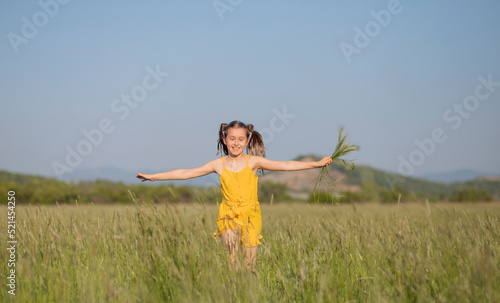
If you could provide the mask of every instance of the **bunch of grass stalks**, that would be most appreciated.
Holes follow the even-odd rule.
[[[321,193],[326,193],[326,197],[327,196],[331,197],[331,201],[338,203],[338,200],[342,197],[337,192],[337,188],[336,179],[331,175],[329,170],[327,166],[323,166],[318,176],[314,181],[315,182],[314,189],[314,200],[318,202]],[[343,158],[346,154],[359,150],[359,146],[351,144],[348,142],[346,142],[347,134],[343,134],[344,128],[340,126],[338,133],[338,141],[335,149],[331,156],[332,160],[337,163],[345,167],[348,172],[349,172],[355,169],[355,165],[354,160],[347,160]]]

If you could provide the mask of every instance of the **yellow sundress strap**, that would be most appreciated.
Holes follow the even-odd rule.
[[[249,156],[251,155],[247,155],[247,167],[249,164]]]
[[[224,156],[222,156],[223,169],[225,169]]]

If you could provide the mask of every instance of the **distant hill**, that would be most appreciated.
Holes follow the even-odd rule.
[[[259,177],[261,181],[272,181],[272,182],[285,184],[291,191],[298,192],[308,192],[314,190],[314,181],[320,170],[314,169],[312,170],[281,172],[266,171],[263,176]],[[352,177],[341,167],[333,164],[328,167],[331,174],[337,181],[339,190],[346,191],[357,191],[361,190],[360,182],[353,182],[348,178]],[[292,159],[296,161],[318,161],[320,157],[313,155],[306,155]]]
[[[98,179],[107,180],[115,182],[132,183],[137,181],[134,172],[130,172],[119,168],[113,167],[98,167],[96,168],[79,168],[72,171],[73,172],[66,173],[62,176],[62,180],[71,182],[76,181],[90,181]]]
[[[492,195],[498,199],[500,196],[500,178],[479,178],[462,182],[456,182],[449,184],[442,182],[435,182],[420,178],[410,177],[405,177],[394,173],[388,172],[363,165],[356,166],[354,171],[348,172],[344,167],[334,163],[329,167],[330,174],[336,179],[338,190],[355,192],[370,189],[384,189],[389,190],[397,187],[401,191],[412,193],[418,196],[439,197],[449,196],[461,188],[466,186],[478,189],[485,189]],[[318,176],[319,170],[304,170],[306,171],[286,172],[266,172],[264,176],[260,177],[262,181],[266,180],[286,184],[293,195],[298,196],[302,193],[311,192],[314,188],[314,179]],[[293,159],[299,161],[316,161],[322,158],[316,155],[303,155]]]
[[[490,174],[492,173],[483,172],[475,170],[468,170],[464,169],[462,170],[456,170],[447,172],[431,173],[424,174],[417,176],[420,178],[426,179],[431,181],[448,183],[459,182],[464,182],[480,178],[488,178],[493,179],[498,178],[496,179],[500,180],[500,175]]]
[[[441,201],[453,198],[458,192],[472,188],[489,193],[496,200],[500,199],[500,177],[482,177],[464,181],[448,183],[430,181],[422,178],[408,177],[362,165],[357,165],[354,171],[349,172],[342,166],[335,163],[329,166],[329,171],[332,177],[336,179],[337,190],[346,193],[352,193],[351,198],[360,201],[372,201],[387,200],[394,201],[400,194],[408,201],[420,201],[427,198],[432,201]],[[13,188],[16,184],[24,187],[24,191],[34,191],[33,196],[37,193],[42,194],[51,188],[53,195],[57,197],[59,188],[71,193],[74,184],[86,183],[83,190],[94,185],[119,187],[126,192],[126,188],[133,188],[144,184],[134,177],[136,173],[110,167],[97,169],[78,170],[71,174],[67,174],[64,181],[52,178],[0,171],[0,187]],[[260,193],[265,195],[267,187],[268,194],[272,195],[274,190],[281,187],[291,198],[308,199],[314,188],[314,181],[319,173],[319,169],[289,172],[275,172],[267,171],[259,176],[260,184],[265,185]],[[146,183],[150,186],[175,185],[183,187],[216,187],[220,185],[217,175],[213,174],[204,177],[183,181]],[[322,158],[316,155],[303,155],[293,159],[300,161],[315,161]],[[96,182],[96,180],[105,180],[105,182]],[[272,184],[287,186],[277,187]]]
[[[31,175],[25,174],[15,173],[3,170],[0,170],[0,182],[11,182],[22,185],[32,182],[34,182],[42,180],[49,180],[52,178],[41,176]]]
[[[375,183],[385,187],[384,183],[393,184],[390,180],[398,180],[402,178],[396,174],[372,168],[368,166],[359,165],[353,173],[346,175],[342,167],[336,166],[330,166],[337,169],[331,171],[338,178],[340,189],[355,191],[359,189],[359,185],[368,182],[370,178],[376,178]],[[62,180],[68,182],[81,181],[106,180],[114,182],[122,182],[126,184],[137,184],[137,180],[135,177],[137,171],[129,171],[114,167],[97,167],[95,168],[79,168],[70,173],[64,174]],[[411,178],[406,178],[418,183],[424,182],[425,186],[430,185],[423,181],[442,183],[465,182],[480,178],[483,179],[488,178],[491,180],[496,178],[500,179],[500,175],[493,175],[483,172],[471,170],[457,170],[455,171],[418,175]],[[266,172],[264,178],[276,182],[285,183],[294,190],[302,190],[311,189],[312,182],[317,175],[315,170],[280,173]],[[218,184],[218,177],[214,175],[183,181],[173,181],[175,184],[193,186],[212,186]],[[316,155],[302,155],[292,160],[318,160],[321,158]],[[145,173],[152,172],[156,170],[142,168],[138,170]],[[309,185],[304,183],[305,180],[311,180]],[[388,183],[387,178],[390,179]]]
[[[101,180],[106,180],[114,182],[121,182],[127,184],[137,184],[141,182],[136,177],[137,171],[129,171],[114,167],[97,167],[95,168],[83,168],[75,169],[73,172],[64,174],[62,180],[68,182],[88,181]],[[210,186],[219,185],[218,177],[212,176],[205,176],[203,177],[187,180],[168,181],[168,182],[188,186]],[[139,169],[139,172],[146,173],[158,172],[151,169]],[[163,182],[151,183],[157,186]]]

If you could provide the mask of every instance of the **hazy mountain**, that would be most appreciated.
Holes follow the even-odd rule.
[[[431,181],[448,183],[459,182],[464,182],[472,180],[479,178],[490,177],[500,177],[500,174],[492,174],[490,173],[467,169],[463,169],[461,170],[457,170],[445,172],[429,173],[420,175],[417,177]]]
[[[62,180],[67,181],[90,181],[100,179],[129,184],[137,184],[136,171],[129,171],[114,167],[98,167],[96,168],[79,168],[70,173],[64,174]],[[458,182],[464,182],[486,177],[500,177],[500,174],[494,174],[473,170],[462,169],[453,171],[422,174],[409,179],[417,179],[435,182],[449,183]],[[260,179],[281,183],[286,183],[290,188],[301,189],[310,189],[313,184],[312,180],[316,177],[318,172],[314,170],[291,172],[268,172]],[[218,176],[213,174],[211,175],[189,180],[181,181],[169,181],[178,184],[198,186],[211,186],[220,184]],[[341,190],[356,190],[360,182],[351,183],[352,175],[339,173],[339,167],[331,166],[337,168],[331,171],[340,182]],[[367,169],[377,171],[387,177],[394,179],[400,179],[397,174],[380,171],[367,166],[359,166],[365,173]],[[294,159],[307,161],[316,160],[317,156],[313,155],[301,156]],[[151,169],[140,169],[141,172],[151,172],[156,171]],[[346,183],[341,181],[345,179]]]
[[[447,187],[446,184],[431,181],[415,177],[404,177],[395,173],[385,171],[377,169],[364,165],[358,165],[352,172],[347,172],[345,168],[339,164],[333,163],[329,168],[330,175],[334,178],[338,189],[344,191],[359,191],[368,186],[374,186],[382,188],[390,189],[397,186],[406,190],[419,193],[424,192],[435,194],[442,192]],[[315,185],[314,179],[319,175],[319,170],[304,170],[306,171],[284,172],[266,172],[261,179],[263,181],[268,180],[273,182],[286,184],[289,189],[296,192],[307,192],[313,190]],[[306,161],[314,161],[320,158],[315,155],[302,155],[293,160]]]
[[[62,176],[62,180],[71,182],[76,181],[91,181],[99,179],[112,181],[115,182],[122,182],[127,184],[134,183],[138,180],[135,176],[137,172],[135,173],[118,168],[114,167],[99,167],[97,168],[80,168],[76,169],[69,173],[67,173]]]
[[[113,182],[121,182],[127,184],[136,184],[140,183],[140,180],[136,178],[137,171],[129,171],[114,167],[99,167],[97,168],[83,168],[75,169],[73,172],[64,174],[62,180],[67,182],[80,181],[91,181],[99,179],[112,181]],[[188,180],[167,181],[179,184],[190,186],[211,186],[220,184],[218,176],[210,175]],[[140,172],[151,172],[156,171],[151,169],[139,169]],[[152,184],[160,184],[163,182],[156,182]]]
[[[364,165],[358,165],[353,172],[347,172],[341,165],[329,165],[330,174],[335,178],[339,190],[346,191],[359,191],[368,186],[390,189],[396,186],[405,190],[412,191],[417,193],[438,194],[444,192],[451,192],[462,186],[469,186],[487,189],[494,195],[499,195],[500,178],[482,172],[470,170],[461,170],[410,177],[404,177],[397,174],[377,169]],[[63,181],[69,182],[80,181],[93,181],[98,179],[134,185],[141,183],[135,176],[138,171],[129,171],[114,167],[99,167],[97,168],[83,168],[77,169],[70,173],[63,175]],[[318,169],[292,172],[268,172],[258,177],[262,181],[269,181],[286,184],[288,189],[293,192],[305,194],[314,188],[314,180],[319,173]],[[147,183],[154,185],[159,185],[167,183],[173,183],[177,185],[196,186],[220,186],[219,178],[215,173],[207,176],[188,180]],[[13,181],[17,183],[23,183],[18,180],[27,180],[36,176],[5,173],[0,175],[0,181]],[[311,161],[320,159],[315,155],[298,156],[295,160]],[[151,172],[156,171],[151,169],[138,169],[142,172]]]
[[[377,169],[364,165],[358,165],[352,172],[347,172],[345,168],[337,164],[333,164],[329,166],[330,174],[335,180],[338,189],[344,191],[358,191],[371,188],[381,188],[390,189],[395,187],[399,190],[430,196],[439,196],[443,194],[451,194],[463,187],[472,187],[478,189],[485,189],[491,194],[496,197],[500,197],[500,177],[480,177],[484,174],[477,172],[477,174],[463,175],[463,181],[457,181],[453,183],[448,183],[441,181],[432,181],[418,176],[406,177],[397,174]],[[286,172],[268,172],[259,180],[264,181],[268,180],[273,182],[286,184],[289,190],[293,193],[305,193],[314,189],[315,184],[314,180],[319,175],[319,170],[304,170],[306,171]],[[298,156],[295,160],[312,161],[320,159],[315,155]]]

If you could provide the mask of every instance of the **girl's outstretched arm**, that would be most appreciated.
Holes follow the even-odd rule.
[[[148,181],[171,180],[184,180],[198,177],[206,175],[216,171],[215,168],[215,162],[221,159],[216,159],[206,163],[202,166],[196,168],[186,169],[177,169],[161,173],[153,174],[143,174],[139,173],[135,176],[143,181],[141,182]]]
[[[293,161],[275,161],[267,159],[263,157],[260,157],[254,156],[255,166],[258,169],[263,169],[273,171],[293,171],[317,168],[329,165],[333,161],[331,157],[325,157],[318,161],[309,162]]]

